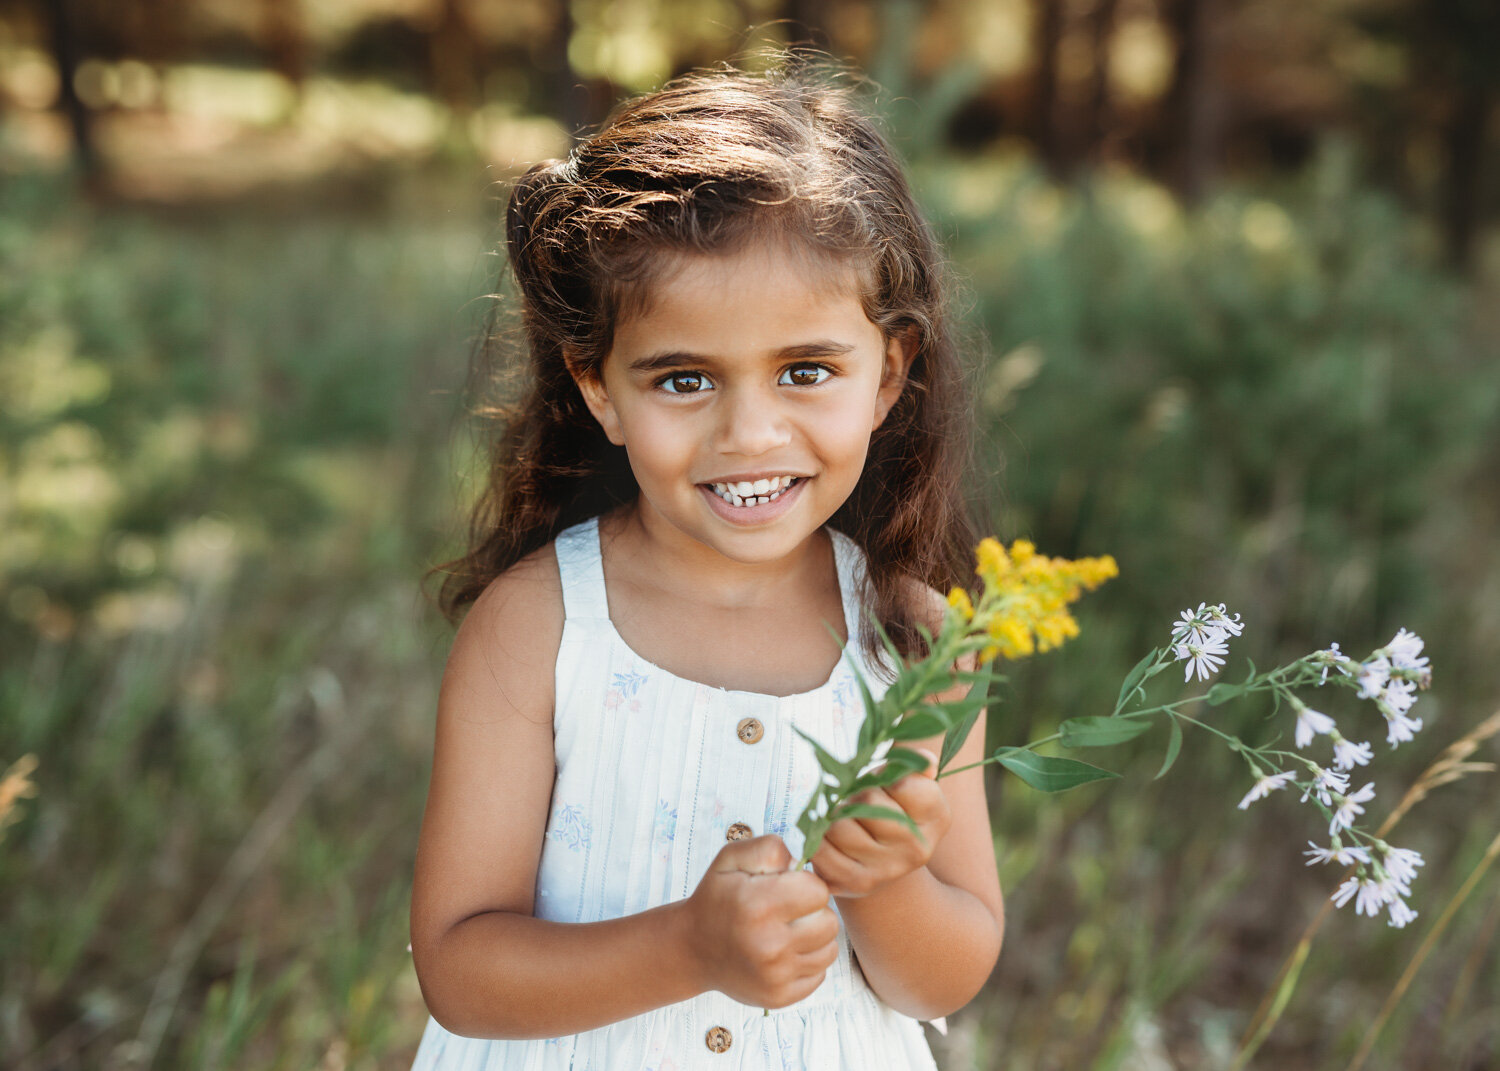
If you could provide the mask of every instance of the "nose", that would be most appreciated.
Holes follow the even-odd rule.
[[[774,399],[761,392],[745,390],[729,393],[721,407],[721,423],[718,446],[724,453],[748,456],[757,456],[786,445],[791,441],[790,429],[784,414]]]

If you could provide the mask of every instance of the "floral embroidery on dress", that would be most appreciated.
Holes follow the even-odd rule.
[[[863,717],[863,705],[857,694],[855,681],[849,674],[840,674],[839,679],[833,690],[832,720],[835,727],[842,728],[851,713],[857,711],[861,721]]]
[[[550,835],[572,851],[579,852],[588,846],[591,838],[591,823],[581,807],[570,803],[557,809],[554,813]]]
[[[659,842],[671,842],[675,840],[675,835],[678,819],[678,809],[670,806],[667,800],[659,799],[655,817],[653,832],[653,839]]]

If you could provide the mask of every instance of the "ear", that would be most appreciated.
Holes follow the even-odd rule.
[[[873,430],[881,425],[901,395],[906,385],[908,374],[916,354],[917,346],[916,333],[911,327],[888,336],[886,343],[885,362],[880,385],[877,391]]]
[[[565,364],[592,415],[597,420],[609,441],[615,445],[625,445],[617,413],[609,397],[602,379],[602,364],[591,367],[586,366],[571,348],[565,346],[563,351]]]

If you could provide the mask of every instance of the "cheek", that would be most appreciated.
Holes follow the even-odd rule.
[[[647,415],[635,413],[623,425],[628,457],[638,482],[645,484],[668,478],[674,478],[689,467],[693,454],[693,439],[672,421],[653,420]]]

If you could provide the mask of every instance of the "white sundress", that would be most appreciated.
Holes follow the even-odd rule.
[[[572,924],[632,915],[689,896],[737,824],[740,835],[780,834],[795,857],[804,840],[794,824],[820,773],[811,748],[790,729],[794,724],[840,758],[854,754],[863,709],[849,664],[857,664],[877,696],[885,687],[856,648],[865,558],[853,540],[831,530],[849,645],[827,682],[812,691],[784,697],[722,689],[677,677],[640,657],[621,640],[608,615],[596,518],[562,532],[556,541],[566,617],[557,659],[554,725],[556,778],[537,880],[535,917]],[[429,1017],[412,1071],[682,1071],[937,1071],[920,1023],[883,1003],[869,988],[841,927],[837,960],[818,989],[798,1003],[765,1013],[714,990],[592,1031],[546,1040],[491,1040],[456,1036]]]

